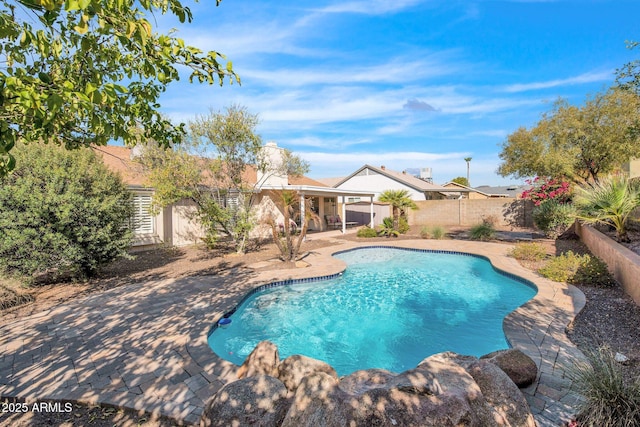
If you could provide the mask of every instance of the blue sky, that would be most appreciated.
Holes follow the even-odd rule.
[[[228,56],[243,85],[189,85],[186,78],[171,86],[161,99],[162,111],[176,121],[187,121],[212,109],[217,111],[235,103],[260,116],[258,131],[265,142],[274,141],[311,162],[310,178],[346,176],[365,163],[397,170],[431,167],[437,184],[466,174],[465,157],[471,157],[471,185],[499,185],[514,182],[497,175],[500,147],[507,135],[521,126],[531,127],[559,96],[579,105],[588,96],[613,85],[615,69],[640,56],[640,50],[626,50],[625,40],[639,40],[640,1],[570,1],[342,0],[275,0],[224,0],[218,8],[213,0],[194,3],[184,0],[194,14],[194,22],[182,26],[161,16],[156,23],[161,32],[176,27],[178,36],[204,50],[216,50]]]

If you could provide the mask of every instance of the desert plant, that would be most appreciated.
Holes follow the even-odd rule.
[[[433,240],[434,239],[443,239],[446,235],[446,230],[441,226],[434,226],[431,232]]]
[[[602,347],[584,352],[590,363],[583,362],[574,365],[570,372],[570,376],[573,381],[573,386],[577,392],[585,397],[580,413],[577,418],[580,426],[593,427],[610,427],[619,426],[630,427],[640,425],[640,378],[631,379],[626,378],[612,350],[607,347]]]
[[[89,148],[71,151],[52,145],[31,144],[18,146],[13,150],[19,160],[16,170],[2,179],[0,189],[0,269],[11,275],[30,277],[35,275],[48,280],[55,280],[62,277],[86,277],[95,274],[99,267],[121,256],[126,256],[132,240],[132,233],[129,226],[133,214],[132,195],[120,178],[108,170],[102,161]]]
[[[398,229],[397,229],[400,234],[405,234],[409,231],[410,227],[407,220],[404,216],[401,216],[398,221]]]
[[[379,225],[377,232],[379,236],[394,237],[398,237],[400,233],[396,230],[394,226],[394,222],[393,218],[389,217],[385,217],[381,225]]]
[[[546,250],[542,244],[534,242],[520,242],[515,245],[515,247],[511,250],[510,255],[516,259],[520,260],[531,261],[539,261],[543,260],[546,256]]]
[[[596,183],[591,187],[585,186],[578,189],[575,199],[575,203],[578,208],[578,218],[587,223],[596,224],[604,224],[612,226],[616,231],[618,241],[624,242],[629,240],[627,234],[627,223],[631,214],[640,204],[640,186],[621,175],[612,175]]]
[[[415,210],[419,208],[410,197],[408,190],[385,190],[380,195],[378,199],[381,202],[387,203],[391,204],[393,213],[393,227],[395,230],[399,230],[399,220],[405,213],[407,209]]]
[[[571,204],[565,204],[561,203],[556,200],[547,200],[534,207],[532,215],[534,223],[547,237],[554,239],[566,232],[575,220],[576,210],[575,206]]]
[[[368,226],[365,226],[357,230],[357,237],[358,237],[368,238],[377,237],[378,234],[375,229],[372,228]]]
[[[431,234],[429,229],[427,226],[423,226],[420,230],[420,237],[424,239],[429,239]]]
[[[587,254],[581,255],[569,251],[552,259],[544,266],[538,270],[541,275],[554,281],[565,282],[572,284],[578,284],[596,286],[611,286],[616,283],[608,271],[605,263],[595,256]]]
[[[470,238],[473,240],[478,240],[485,241],[493,239],[495,235],[496,231],[493,225],[488,222],[484,222],[474,226],[470,230]]]

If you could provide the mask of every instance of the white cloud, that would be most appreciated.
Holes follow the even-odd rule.
[[[542,82],[537,82],[516,84],[508,85],[503,88],[503,91],[511,93],[528,91],[552,88],[560,86],[565,86],[585,84],[589,83],[611,81],[613,76],[612,71],[592,71],[575,76],[563,79],[558,79]]]
[[[424,2],[421,0],[397,0],[393,1],[385,0],[370,0],[368,1],[355,1],[337,2],[333,4],[317,10],[319,13],[351,13],[371,15],[379,15],[399,12],[400,11]]]

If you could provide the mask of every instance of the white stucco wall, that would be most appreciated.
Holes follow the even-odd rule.
[[[375,200],[378,200],[379,195],[386,190],[407,190],[412,200],[418,201],[426,199],[423,193],[388,177],[368,170],[370,175],[358,175],[351,178],[338,186],[339,189],[351,190],[375,193]]]

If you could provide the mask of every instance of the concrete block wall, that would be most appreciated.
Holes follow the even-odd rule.
[[[533,206],[531,202],[526,200],[510,198],[492,198],[486,199],[435,200],[415,202],[420,209],[408,212],[409,221],[410,225],[437,225],[460,226],[472,226],[480,223],[486,218],[494,218],[497,226],[506,226],[529,227],[533,226],[531,213]]]
[[[640,256],[602,233],[589,226],[585,226],[576,221],[575,228],[576,232],[592,253],[604,261],[608,266],[609,270],[617,281],[621,284],[626,293],[632,297],[636,304],[640,305]]]

